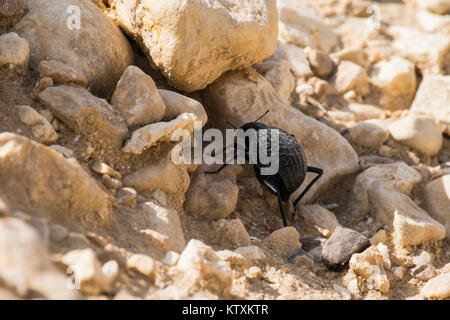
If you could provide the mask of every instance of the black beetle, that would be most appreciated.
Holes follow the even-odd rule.
[[[306,156],[301,146],[297,141],[294,136],[279,128],[257,122],[270,111],[266,111],[263,115],[253,122],[249,122],[240,127],[244,132],[250,129],[254,129],[259,140],[262,133],[267,134],[265,155],[270,156],[271,150],[271,130],[278,130],[279,144],[279,169],[277,173],[272,175],[261,175],[261,167],[270,166],[270,164],[263,165],[260,160],[258,155],[257,161],[253,166],[256,177],[262,185],[278,198],[278,202],[284,226],[288,226],[282,205],[282,202],[288,202],[290,197],[302,184],[308,172],[318,174],[306,187],[293,203],[294,207],[304,196],[323,174],[323,170],[315,167],[307,166]],[[206,174],[216,174],[223,170],[229,163],[225,163],[216,170],[204,172]],[[249,158],[249,139],[245,138],[245,156],[247,162]],[[227,123],[237,129],[234,125],[227,121]],[[237,143],[234,143],[235,150],[237,150]],[[224,151],[231,146],[227,146],[222,150]],[[235,160],[238,153],[234,153]]]

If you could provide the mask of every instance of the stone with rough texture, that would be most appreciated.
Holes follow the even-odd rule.
[[[162,120],[166,112],[166,106],[157,89],[153,79],[136,66],[128,66],[118,82],[111,100],[111,105],[120,112],[121,115],[126,119],[128,127],[142,126]]]
[[[416,0],[417,4],[421,7],[431,12],[438,14],[445,14],[450,12],[450,2],[447,0]]]
[[[280,42],[278,42],[277,50],[276,50],[274,55],[266,59],[260,64],[253,65],[253,69],[254,68],[270,82],[282,101],[288,104],[291,99],[291,94],[294,90],[295,86],[295,79],[290,70],[291,66],[287,53],[284,49]]]
[[[296,45],[288,44],[284,44],[283,46],[287,53],[287,56],[290,62],[291,66],[291,70],[296,78],[301,78],[308,77],[313,75],[308,59],[304,50]]]
[[[419,151],[428,156],[433,156],[439,153],[443,143],[443,139],[441,129],[435,120],[431,117],[412,114],[404,118],[402,118],[389,125],[389,130],[392,137],[401,143]]]
[[[367,53],[362,49],[349,47],[337,52],[331,54],[331,57],[333,60],[336,59],[339,61],[349,61],[359,65],[365,69],[369,69],[370,63]]]
[[[279,14],[279,20],[280,38],[287,42],[303,47],[310,47],[325,52],[329,52],[339,44],[339,36],[334,32],[333,28],[327,25],[315,10],[300,2],[295,0],[278,0],[277,3]]]
[[[215,238],[216,241],[221,244],[222,247],[226,248],[230,248],[248,246],[251,244],[250,238],[245,228],[240,219],[236,219],[228,220],[223,219],[218,221],[213,224],[214,231],[217,235]]]
[[[228,294],[231,288],[232,280],[232,272],[227,262],[223,261],[220,257],[211,247],[196,239],[191,239],[184,250],[181,254],[176,267],[183,272],[185,281],[191,286],[198,286],[209,289],[214,292],[219,292],[224,295]]]
[[[180,253],[184,250],[186,244],[183,231],[177,211],[173,209],[163,207],[151,201],[141,204],[139,207],[140,212],[147,215],[149,220],[149,229],[153,230],[167,237],[169,241],[170,247],[167,251],[171,250]]]
[[[275,231],[271,233],[268,237],[264,239],[264,244],[275,252],[280,256],[285,257],[292,251],[301,248],[301,244],[299,241],[299,235],[294,227],[285,227]]]
[[[430,215],[432,217],[438,221],[443,224],[446,229],[446,235],[447,239],[450,239],[450,175],[446,175],[430,182],[425,186],[424,191],[425,204],[427,211]]]
[[[417,12],[416,17],[421,28],[424,31],[432,33],[433,32],[438,32],[444,34],[450,35],[450,15],[441,15],[435,14],[425,10],[421,10]]]
[[[163,120],[168,121],[172,120],[176,118],[180,115],[184,113],[191,113],[195,115],[199,121],[201,121],[203,126],[207,123],[208,117],[204,108],[202,104],[196,100],[190,98],[176,92],[162,89],[159,89],[158,91],[166,106],[166,111]]]
[[[176,130],[186,130],[187,133],[191,134],[194,128],[194,123],[197,119],[196,115],[192,113],[181,113],[176,119],[166,122],[160,122],[149,124],[134,131],[129,141],[123,149],[124,152],[136,154],[140,154],[147,149],[155,145],[159,142],[168,142],[172,141],[172,135],[178,131]]]
[[[355,126],[349,129],[348,132],[349,139],[354,143],[361,146],[371,148],[377,148],[381,146],[389,137],[389,131],[369,121],[362,121]]]
[[[133,63],[133,55],[131,47],[126,38],[115,24],[103,14],[101,10],[89,1],[81,0],[25,0],[28,10],[22,19],[14,26],[13,30],[30,43],[31,49],[30,68],[36,68],[41,60],[57,60],[79,70],[87,77],[90,88],[94,94],[103,97],[109,97],[112,93],[118,80],[127,66]],[[80,8],[80,29],[75,22],[74,11],[66,12],[72,4]]]
[[[432,73],[437,73],[448,74],[450,70],[450,61],[449,57],[450,53],[450,36],[437,33],[426,33],[401,26],[391,26],[386,30],[394,39],[392,43],[393,48],[398,52],[398,54],[411,61],[416,63],[417,67],[421,70],[423,74]]]
[[[372,66],[370,73],[370,80],[372,84],[380,90],[382,96],[380,98],[380,106],[390,110],[396,110],[409,108],[413,99],[415,94],[417,81],[416,78],[415,65],[408,60],[395,56],[386,61],[381,61]]]
[[[26,9],[25,0],[3,0],[0,4],[0,27],[8,27],[12,26],[20,20],[21,16],[25,13]]]
[[[188,190],[190,183],[190,178],[184,165],[177,165],[172,162],[170,158],[170,152],[162,155],[157,159],[152,160],[149,164],[128,175],[123,179],[123,183],[126,187],[130,187],[138,191],[145,191],[150,192],[159,189],[165,192],[176,194],[183,194]]]
[[[28,68],[28,64],[30,57],[30,49],[29,44],[27,40],[23,38],[18,36],[17,33],[12,32],[0,36],[0,71],[2,75],[5,71],[6,73],[5,75],[9,77],[15,74],[22,74],[26,72]]]
[[[308,59],[313,70],[315,75],[319,77],[324,79],[328,77],[332,72],[334,68],[334,66],[333,62],[329,56],[328,54],[321,52],[317,50],[310,50],[307,54]]]
[[[350,103],[347,108],[355,117],[355,121],[360,121],[372,119],[381,119],[385,118],[386,114],[386,111],[374,105],[364,104],[354,103]]]
[[[369,194],[370,204],[377,220],[384,224],[393,225],[394,229],[394,243],[402,247],[410,245],[417,245],[429,242],[441,240],[445,237],[445,228],[439,223],[430,217],[425,211],[420,208],[406,195],[395,190],[391,187],[387,187],[382,181],[373,182],[369,189]]]
[[[135,7],[134,1],[122,0],[113,0],[113,6],[116,19],[120,26],[137,41],[143,51],[149,56],[168,79],[171,85],[181,90],[189,92],[203,89],[227,71],[245,68],[257,63],[270,56],[275,52],[278,31],[277,24],[278,18],[275,0],[252,1],[224,0],[215,0],[206,2],[201,0],[184,1],[180,0],[174,0],[158,2],[150,1],[141,1],[138,11]]]
[[[234,250],[234,252],[235,252],[245,257],[247,260],[252,261],[257,261],[264,260],[266,256],[265,255],[262,249],[256,246],[249,246],[245,247],[241,247]]]
[[[376,247],[372,246],[367,249],[363,252],[359,254],[354,254],[351,258],[349,262],[350,269],[356,273],[356,274],[360,275],[366,279],[367,283],[372,285],[377,290],[383,293],[388,293],[390,285],[388,278],[384,269],[384,263],[383,256]]]
[[[218,175],[207,175],[203,172],[211,170],[204,166],[200,166],[193,175],[191,184],[186,194],[186,200],[184,204],[184,208],[186,211],[197,215],[206,216],[216,220],[225,218],[234,212],[238,198],[239,187],[236,185],[235,176],[227,177],[227,171],[223,171]]]
[[[341,94],[345,93],[351,90],[353,90],[358,94],[364,95],[369,93],[368,75],[365,69],[354,63],[349,61],[341,61],[337,67],[337,71],[330,81],[332,85],[336,88],[337,92]]]
[[[447,107],[450,105],[450,76],[434,75],[426,75],[420,85],[410,110],[414,113],[425,114],[434,117],[443,129],[446,134],[450,136],[450,108]]]
[[[19,219],[13,218],[0,218],[0,282],[19,296],[23,298],[29,298],[33,297],[33,291],[38,293],[39,298],[56,299],[76,299],[80,298],[78,292],[67,287],[67,280],[66,275],[58,270],[50,261],[50,257],[43,244],[39,235],[34,228]]]
[[[124,140],[128,135],[128,130],[125,120],[104,100],[96,97],[82,87],[67,85],[62,85],[57,87],[50,87],[38,94],[38,100],[47,108],[51,110],[56,117],[64,122],[69,127],[77,133],[87,137],[97,144],[114,149],[120,149]]]
[[[44,60],[39,63],[37,70],[41,78],[49,77],[57,84],[61,84],[72,83],[77,84],[83,87],[87,87],[88,83],[88,80],[84,74],[79,69],[56,60]]]
[[[297,214],[304,219],[306,224],[316,229],[325,237],[329,238],[335,229],[339,224],[334,214],[330,211],[326,209],[319,205],[298,205],[297,208]]]
[[[5,194],[12,207],[23,210],[32,210],[57,220],[67,218],[83,222],[87,225],[107,223],[112,209],[113,198],[101,188],[93,178],[89,176],[79,163],[74,159],[67,159],[58,152],[26,138],[12,133],[1,133],[0,138],[0,187],[0,191]]]
[[[134,270],[151,280],[154,278],[156,269],[154,260],[149,256],[142,254],[135,254],[133,255],[127,259],[127,268]]]
[[[87,294],[98,294],[104,291],[108,291],[110,287],[110,280],[102,271],[102,267],[95,253],[92,249],[88,248],[89,249],[74,250],[67,253],[62,257],[62,261],[71,271],[74,277],[75,284],[79,284],[82,291]]]
[[[44,143],[50,143],[54,142],[58,140],[58,135],[52,126],[47,119],[32,108],[28,106],[16,106],[21,120],[25,124],[31,126],[31,130],[34,138],[36,138],[39,142]]]
[[[330,237],[323,243],[322,256],[322,260],[328,265],[332,266],[336,266],[344,264],[349,260],[354,253],[360,252],[369,246],[370,242],[366,237],[359,233],[353,230],[339,226],[338,226]]]
[[[427,299],[444,299],[450,297],[450,273],[444,273],[428,281],[425,285],[421,290],[420,295]]]
[[[359,215],[367,214],[369,211],[369,199],[368,190],[375,181],[380,181],[387,186],[392,186],[396,190],[408,195],[409,195],[413,187],[422,180],[420,173],[411,167],[410,167],[403,162],[398,162],[391,164],[379,164],[371,167],[364,171],[363,173],[359,174],[354,184],[352,193],[356,200],[354,203],[355,211]]]
[[[355,152],[346,140],[335,131],[289,106],[282,103],[271,85],[261,76],[255,72],[234,72],[226,75],[207,88],[204,95],[208,109],[211,113],[210,118],[218,128],[224,129],[224,119],[236,124],[241,124],[254,121],[257,115],[262,115],[266,110],[270,111],[260,122],[278,127],[294,135],[297,140],[302,146],[305,152],[308,165],[322,168],[324,173],[320,180],[311,188],[302,201],[309,201],[323,188],[337,181],[344,176],[358,170],[358,160]],[[304,185],[311,181],[312,176],[305,179]]]

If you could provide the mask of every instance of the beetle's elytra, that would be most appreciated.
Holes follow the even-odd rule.
[[[287,226],[285,214],[282,206],[282,202],[288,202],[290,197],[302,184],[308,172],[318,174],[306,187],[293,203],[294,207],[304,196],[323,174],[323,170],[319,168],[308,166],[305,154],[301,146],[297,141],[294,136],[279,128],[256,122],[269,112],[268,111],[254,122],[247,123],[240,127],[244,132],[250,129],[255,130],[258,141],[264,135],[269,135],[262,140],[267,143],[263,145],[265,154],[270,156],[272,148],[271,143],[271,134],[272,130],[277,130],[279,142],[278,146],[279,150],[279,168],[277,173],[269,175],[262,175],[261,170],[264,166],[257,157],[257,163],[253,164],[256,177],[262,185],[266,187],[269,191],[277,197],[281,215],[284,225]],[[246,160],[249,160],[249,140],[245,139],[245,152]],[[226,163],[216,170],[204,173],[209,174],[217,174],[229,164]],[[237,149],[237,143],[233,146]],[[238,154],[234,153],[235,159]],[[224,151],[228,148],[227,146]]]

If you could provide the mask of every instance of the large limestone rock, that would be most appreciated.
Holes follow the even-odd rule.
[[[275,52],[278,29],[277,25],[278,17],[275,0],[250,1],[224,0],[204,1],[200,0],[184,1],[180,0],[160,1],[141,1],[137,7],[135,1],[125,0],[114,0],[112,5],[115,9],[114,13],[120,26],[138,42],[143,50],[163,72],[173,86],[179,89],[190,92],[202,89],[218,78],[226,71],[245,68],[270,56]]]
[[[15,209],[47,216],[57,221],[67,219],[81,221],[87,225],[104,224],[108,222],[108,217],[112,210],[113,197],[105,192],[75,159],[67,159],[58,152],[41,144],[32,141],[22,136],[6,132],[0,135],[0,186],[0,193],[4,194],[10,205]]]
[[[434,180],[426,185],[424,189],[425,204],[428,213],[435,219],[444,225],[446,229],[447,239],[450,239],[450,175],[446,175]]]
[[[0,36],[0,75],[3,77],[10,77],[16,74],[24,74],[27,70],[30,57],[30,49],[28,41],[26,39],[19,37],[16,33],[13,32]]]
[[[330,186],[339,179],[358,170],[358,160],[355,152],[345,139],[335,131],[298,111],[282,103],[273,88],[267,80],[255,72],[249,71],[247,72],[237,72],[229,73],[207,88],[204,95],[210,116],[218,127],[224,128],[226,120],[239,126],[245,123],[253,121],[267,110],[271,111],[260,121],[266,124],[276,126],[294,135],[299,143],[303,146],[306,156],[309,165],[322,168],[325,172],[322,177],[305,196],[304,201],[309,201],[316,195],[318,191]],[[314,176],[308,176],[303,185],[304,187]]]
[[[28,10],[23,18],[14,26],[14,31],[30,43],[31,50],[30,67],[36,68],[41,60],[57,60],[82,71],[88,79],[90,87],[93,93],[102,97],[109,97],[112,93],[118,80],[127,66],[133,63],[132,50],[127,40],[116,25],[105,16],[100,9],[89,1],[83,0],[26,0]],[[80,23],[78,29],[76,21],[76,11],[70,11],[71,6],[77,6],[80,10]]]
[[[339,44],[339,38],[333,29],[333,28],[327,25],[315,10],[296,0],[278,0],[277,3],[279,14],[279,18],[280,38],[287,42],[303,47],[310,47],[328,53]]]
[[[13,291],[18,296],[26,299],[33,298],[60,299],[76,299],[80,297],[76,290],[70,290],[67,285],[69,279],[52,264],[48,253],[45,248],[37,231],[21,220],[14,218],[1,218],[0,223],[0,283]]]
[[[446,134],[450,135],[450,76],[436,75],[426,75],[423,80],[418,90],[410,110],[415,113],[430,115],[434,117],[442,127]]]

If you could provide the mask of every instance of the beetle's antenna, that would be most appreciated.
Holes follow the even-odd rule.
[[[269,113],[270,110],[267,110],[266,112],[253,122],[256,122],[261,119],[268,113]]]
[[[226,123],[233,127],[235,129],[237,129],[237,127],[232,124],[232,123],[227,120],[226,119]]]

